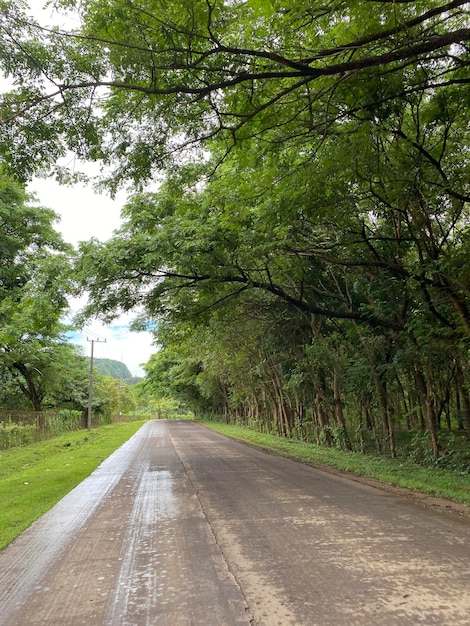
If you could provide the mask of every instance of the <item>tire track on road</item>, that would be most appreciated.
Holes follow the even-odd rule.
[[[73,537],[78,534],[88,520],[110,495],[122,477],[131,462],[129,452],[136,443],[131,439],[122,446],[103,462],[88,478],[83,481],[0,553],[0,625],[7,624],[11,614],[23,605],[25,600],[54,562],[60,559]],[[139,437],[141,430],[133,437]]]

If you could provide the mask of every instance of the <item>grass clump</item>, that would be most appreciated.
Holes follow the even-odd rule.
[[[226,436],[274,453],[318,467],[327,466],[342,471],[377,480],[383,483],[409,489],[417,492],[444,498],[470,506],[470,479],[467,473],[452,469],[437,467],[424,467],[410,460],[390,459],[318,446],[314,444],[280,438],[274,435],[264,434],[241,427],[206,421],[206,426]]]
[[[102,426],[89,432],[81,430],[67,433],[49,440],[0,452],[0,501],[2,505],[0,512],[0,549],[9,543],[34,521],[48,510],[86,477],[105,459],[126,441],[141,427],[143,422],[132,422]]]

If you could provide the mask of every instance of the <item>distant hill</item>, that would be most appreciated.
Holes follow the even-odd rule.
[[[132,377],[129,379],[125,379],[125,382],[129,385],[131,386],[136,385],[143,381],[145,379],[142,377]]]
[[[115,360],[103,358],[93,358],[94,366],[101,374],[118,379],[131,379],[132,375],[126,365],[122,362]]]

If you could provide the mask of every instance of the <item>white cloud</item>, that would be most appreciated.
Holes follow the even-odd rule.
[[[36,179],[28,186],[28,191],[36,194],[39,204],[52,209],[60,216],[60,222],[55,225],[57,231],[61,233],[65,241],[75,245],[80,241],[86,241],[93,237],[103,241],[111,237],[120,224],[120,212],[126,198],[124,192],[117,194],[116,199],[95,193],[91,186],[77,185],[68,187],[59,185],[54,179]],[[77,335],[76,342],[83,346],[85,355],[90,353],[90,347],[86,333],[90,333],[90,338],[106,338],[106,343],[95,343],[95,355],[124,361],[134,376],[144,375],[141,364],[146,362],[156,349],[152,344],[153,336],[145,332],[137,333],[129,331],[128,325],[131,320],[128,316],[109,326],[105,326],[98,322],[91,322],[81,334]],[[77,15],[72,11],[56,11],[44,0],[28,0],[30,11],[41,23],[63,27],[67,29],[76,27],[79,23]],[[79,169],[93,175],[94,164],[77,163]],[[0,75],[0,91],[6,91],[13,85]],[[75,300],[70,306],[76,311],[78,307]]]
[[[109,238],[121,223],[120,212],[126,198],[124,193],[118,194],[114,200],[107,196],[95,193],[92,187],[77,184],[69,187],[59,185],[54,179],[39,179],[35,178],[28,188],[29,191],[35,193],[41,205],[53,209],[60,217],[60,221],[55,227],[62,235],[64,240],[75,245],[80,241],[86,241],[93,237],[103,241]]]
[[[125,193],[118,194],[115,200],[103,195],[95,193],[92,188],[81,185],[66,187],[59,185],[54,179],[35,179],[28,188],[28,192],[35,193],[38,201],[43,206],[53,209],[60,216],[60,222],[55,225],[57,231],[61,233],[65,241],[75,245],[80,241],[86,241],[93,237],[103,241],[110,238],[121,222],[120,211],[125,201]],[[90,343],[86,339],[106,339],[106,343],[95,343],[95,356],[123,361],[135,377],[144,375],[141,365],[146,362],[157,349],[152,344],[153,336],[146,332],[131,332],[128,328],[133,316],[128,315],[117,319],[112,325],[106,326],[97,321],[90,322],[83,331],[74,337],[73,342],[82,346],[85,354],[90,354]],[[85,304],[82,298],[70,302],[73,315]]]

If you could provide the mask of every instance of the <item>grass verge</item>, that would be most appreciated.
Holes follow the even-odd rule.
[[[417,492],[448,499],[470,507],[470,477],[451,470],[431,467],[423,467],[417,464],[356,453],[350,453],[330,448],[321,447],[311,444],[278,438],[277,436],[264,434],[240,427],[205,421],[204,425],[226,436],[274,453],[318,467],[327,466],[341,471],[376,480],[386,484],[409,489]]]
[[[0,549],[9,543],[34,521],[48,510],[86,477],[105,459],[126,441],[139,429],[143,422],[133,422],[108,425],[93,429],[90,433],[82,430],[68,433],[49,440],[0,452]]]

